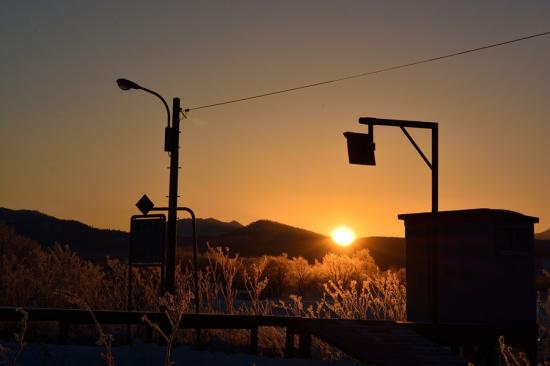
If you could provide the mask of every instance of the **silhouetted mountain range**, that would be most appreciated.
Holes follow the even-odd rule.
[[[540,233],[536,233],[535,235],[535,239],[540,240],[550,240],[550,229],[547,230]]]
[[[219,230],[219,236],[209,236],[198,230],[201,234],[198,240],[200,251],[205,250],[207,241],[213,246],[227,246],[232,252],[247,256],[278,255],[285,253],[292,257],[302,256],[310,261],[318,259],[330,252],[347,252],[358,249],[367,248],[379,266],[384,269],[391,267],[401,268],[405,266],[405,238],[391,237],[369,237],[356,239],[351,248],[341,248],[336,246],[329,237],[318,233],[268,220],[258,220],[246,226],[227,231]],[[191,234],[189,230],[184,233],[180,231],[182,246],[191,247]],[[185,220],[185,226],[190,227],[190,220]]]
[[[198,218],[197,221],[197,233],[204,238],[214,238],[227,233],[245,227],[237,221],[226,222],[211,218],[202,219]],[[192,219],[179,219],[177,227],[178,236],[183,237],[192,237]]]
[[[384,269],[392,267],[396,268],[405,267],[405,239],[396,237],[376,237],[358,238],[350,249],[343,249],[334,245],[329,237],[310,231],[268,220],[259,220],[245,226],[235,221],[225,222],[213,218],[197,219],[197,227],[199,250],[204,251],[208,242],[213,246],[227,246],[232,253],[238,253],[242,256],[277,255],[285,253],[292,257],[301,256],[311,261],[322,258],[327,252],[344,252],[357,249],[367,248],[379,266]],[[13,228],[20,235],[30,238],[45,247],[50,247],[55,242],[68,245],[83,258],[96,261],[103,260],[106,256],[124,258],[128,256],[129,242],[129,234],[123,231],[100,229],[72,220],[63,220],[35,211],[0,208],[0,223]],[[185,250],[191,248],[191,219],[183,219],[178,222],[179,247]],[[537,256],[548,256],[546,252],[550,245],[550,229],[535,235]]]
[[[264,254],[271,255],[279,255],[286,252],[289,256],[301,256],[310,260],[321,257],[330,250],[333,245],[328,237],[314,232],[267,220],[259,220],[248,225],[225,233],[212,240],[211,244],[225,246],[229,247],[232,252],[250,256],[259,256]]]
[[[367,248],[379,266],[384,269],[391,267],[405,267],[405,238],[381,237],[358,238],[350,249],[343,249],[334,245],[329,237],[310,231],[268,220],[259,220],[245,226],[235,221],[225,222],[213,218],[197,219],[197,227],[199,250],[204,251],[208,242],[213,246],[227,246],[232,253],[238,253],[242,256],[277,255],[285,253],[292,257],[301,256],[311,261],[322,258],[327,252],[339,252]],[[93,261],[102,260],[107,256],[123,258],[128,255],[129,234],[123,231],[100,229],[72,220],[63,220],[35,211],[0,208],[0,223],[13,228],[20,235],[30,238],[45,247],[50,247],[55,242],[69,246],[82,257]],[[178,223],[179,247],[191,249],[191,219],[181,219]],[[550,247],[550,229],[535,235],[537,256],[548,256],[547,252]]]
[[[74,220],[63,220],[36,211],[26,210],[12,210],[5,208],[0,208],[0,223],[12,228],[20,235],[24,236],[33,240],[45,247],[50,247],[56,242],[63,245],[68,245],[83,258],[94,260],[100,260],[107,256],[118,257],[125,256],[128,252],[128,241],[129,236],[127,232],[115,230],[98,229]]]

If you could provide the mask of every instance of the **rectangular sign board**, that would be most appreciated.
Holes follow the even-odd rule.
[[[150,265],[155,264],[164,264],[165,235],[166,219],[165,215],[160,215],[138,215],[132,216],[131,221],[130,246],[130,262],[135,265],[144,264]]]

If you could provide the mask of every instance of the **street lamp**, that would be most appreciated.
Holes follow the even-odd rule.
[[[376,166],[374,150],[375,152],[375,147],[373,131],[373,126],[369,124],[369,133],[365,134],[352,132],[345,132],[344,135],[347,139],[349,163],[352,164],[367,165]]]
[[[126,91],[131,89],[142,90],[147,92],[156,96],[161,100],[164,105],[166,109],[167,115],[167,127],[171,126],[170,125],[170,110],[167,103],[163,97],[159,94],[152,90],[143,87],[134,82],[127,79],[121,78],[120,78],[116,80],[117,84],[121,90]]]
[[[167,112],[167,126],[165,130],[165,145],[164,150],[170,153],[169,199],[168,210],[167,231],[166,235],[167,239],[166,268],[166,290],[172,294],[175,294],[175,261],[177,241],[176,232],[177,210],[178,186],[179,132],[179,115],[181,111],[180,102],[180,98],[173,98],[172,113],[172,122],[170,125],[170,110],[166,101],[161,95],[154,91],[143,87],[132,81],[125,79],[117,79],[117,83],[120,89],[125,91],[131,89],[142,90],[158,97],[163,103]]]
[[[436,216],[438,209],[438,123],[434,122],[410,121],[403,120],[381,119],[370,117],[360,117],[358,123],[368,125],[368,134],[363,134],[345,131],[344,135],[347,139],[349,160],[350,164],[369,165],[376,165],[374,153],[375,148],[374,137],[374,126],[377,125],[399,127],[420,155],[432,172],[432,210],[434,222],[433,227],[431,247],[431,257],[432,255],[431,268],[432,275],[431,282],[431,295],[432,319],[434,325],[438,324],[438,288],[437,284],[438,274],[438,262],[437,264],[438,252]],[[419,128],[431,130],[431,143],[432,147],[431,162],[426,156],[412,137],[407,130],[407,128]]]
[[[142,89],[141,86],[140,86],[136,83],[127,79],[121,78],[120,78],[116,81],[120,89],[126,91],[126,90],[135,89]]]
[[[399,127],[420,155],[432,172],[432,213],[438,212],[438,123],[434,122],[411,121],[403,120],[381,119],[370,117],[360,117],[358,123],[368,125],[368,133],[364,134],[352,132],[345,132],[344,135],[347,139],[349,164],[369,165],[376,166],[374,151],[375,151],[374,134],[374,126],[377,125]],[[418,145],[409,133],[406,128],[415,128],[430,129],[432,137],[432,152],[431,161],[427,158]]]

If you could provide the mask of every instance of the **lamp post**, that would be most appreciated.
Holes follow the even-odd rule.
[[[348,143],[348,152],[350,164],[368,165],[376,165],[374,153],[375,148],[374,137],[374,125],[401,127],[400,128],[411,143],[431,170],[432,174],[431,185],[432,183],[432,212],[437,214],[438,210],[438,122],[429,122],[387,119],[381,119],[370,117],[360,117],[358,123],[368,125],[368,133],[364,134],[351,132],[344,133]],[[430,162],[418,145],[409,133],[406,128],[412,128],[431,129],[432,158]]]
[[[370,117],[360,117],[358,123],[368,125],[368,133],[364,134],[351,132],[345,132],[344,135],[347,139],[349,160],[350,164],[369,165],[376,165],[374,153],[375,148],[374,137],[374,125],[399,127],[420,155],[430,169],[432,174],[431,181],[431,195],[433,219],[434,220],[431,246],[431,267],[432,277],[430,282],[431,288],[431,303],[432,321],[434,325],[438,325],[438,265],[437,261],[438,253],[436,215],[438,211],[438,123],[431,122],[385,119],[381,119]],[[431,146],[432,148],[431,161],[427,158],[423,152],[407,130],[407,128],[418,128],[431,130]]]
[[[170,110],[166,101],[161,95],[156,92],[141,86],[136,83],[126,79],[117,79],[117,83],[120,89],[125,91],[131,89],[142,90],[154,95],[160,99],[166,108],[167,116],[167,126],[165,130],[165,143],[164,150],[169,153],[170,157],[169,191],[168,202],[168,214],[166,238],[167,242],[166,265],[166,278],[165,282],[166,290],[172,294],[175,294],[175,264],[177,232],[176,226],[177,216],[178,183],[179,137],[179,122],[180,124],[179,115],[181,111],[180,98],[173,98],[172,111],[172,122],[170,125]]]

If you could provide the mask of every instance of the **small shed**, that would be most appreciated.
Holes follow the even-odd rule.
[[[408,321],[423,322],[435,322],[443,324],[536,324],[535,266],[534,249],[534,225],[539,219],[512,211],[482,208],[431,213],[402,214],[397,217],[405,222],[406,248],[407,312]]]

